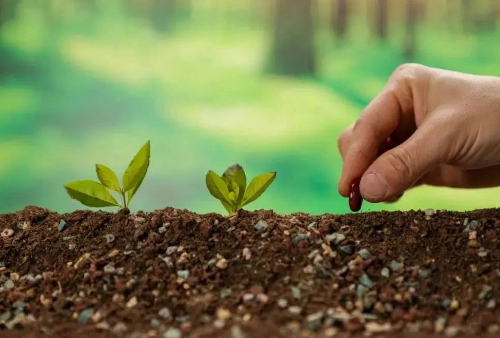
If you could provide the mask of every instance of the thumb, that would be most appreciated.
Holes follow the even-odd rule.
[[[402,194],[416,183],[422,176],[433,168],[445,162],[445,143],[442,138],[436,136],[440,133],[434,133],[427,128],[419,128],[409,139],[400,145],[386,152],[376,159],[374,163],[365,171],[360,183],[360,189],[362,197],[371,202],[381,202],[390,200]]]

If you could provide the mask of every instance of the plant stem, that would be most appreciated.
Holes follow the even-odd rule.
[[[125,193],[122,189],[120,192],[121,193],[121,197],[123,202],[123,208],[127,208],[127,203]]]

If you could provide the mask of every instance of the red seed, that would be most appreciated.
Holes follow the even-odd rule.
[[[358,212],[361,208],[363,199],[362,198],[360,192],[360,182],[361,178],[356,178],[351,184],[351,188],[349,196],[349,203],[350,209],[354,212]]]

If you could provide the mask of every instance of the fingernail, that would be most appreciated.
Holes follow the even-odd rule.
[[[374,199],[383,199],[387,194],[389,190],[389,187],[385,179],[380,175],[376,173],[372,173],[367,175],[362,178],[360,186],[362,195],[369,198]]]

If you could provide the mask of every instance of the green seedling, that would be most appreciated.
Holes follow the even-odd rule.
[[[150,142],[148,141],[139,151],[130,163],[123,176],[121,187],[116,174],[108,167],[100,164],[96,164],[96,171],[100,183],[92,180],[80,180],[69,183],[64,186],[70,197],[77,200],[83,204],[90,207],[105,207],[118,206],[121,208],[128,208],[131,201],[144,179],[150,163]],[[120,205],[109,191],[114,191],[118,193],[122,201]]]
[[[246,183],[247,181],[246,175],[242,167],[237,163],[227,169],[221,177],[211,170],[206,174],[206,185],[211,195],[221,201],[222,204],[229,214],[233,214],[245,206],[259,198],[274,180],[276,176],[276,172],[265,173],[254,178],[247,187]]]

